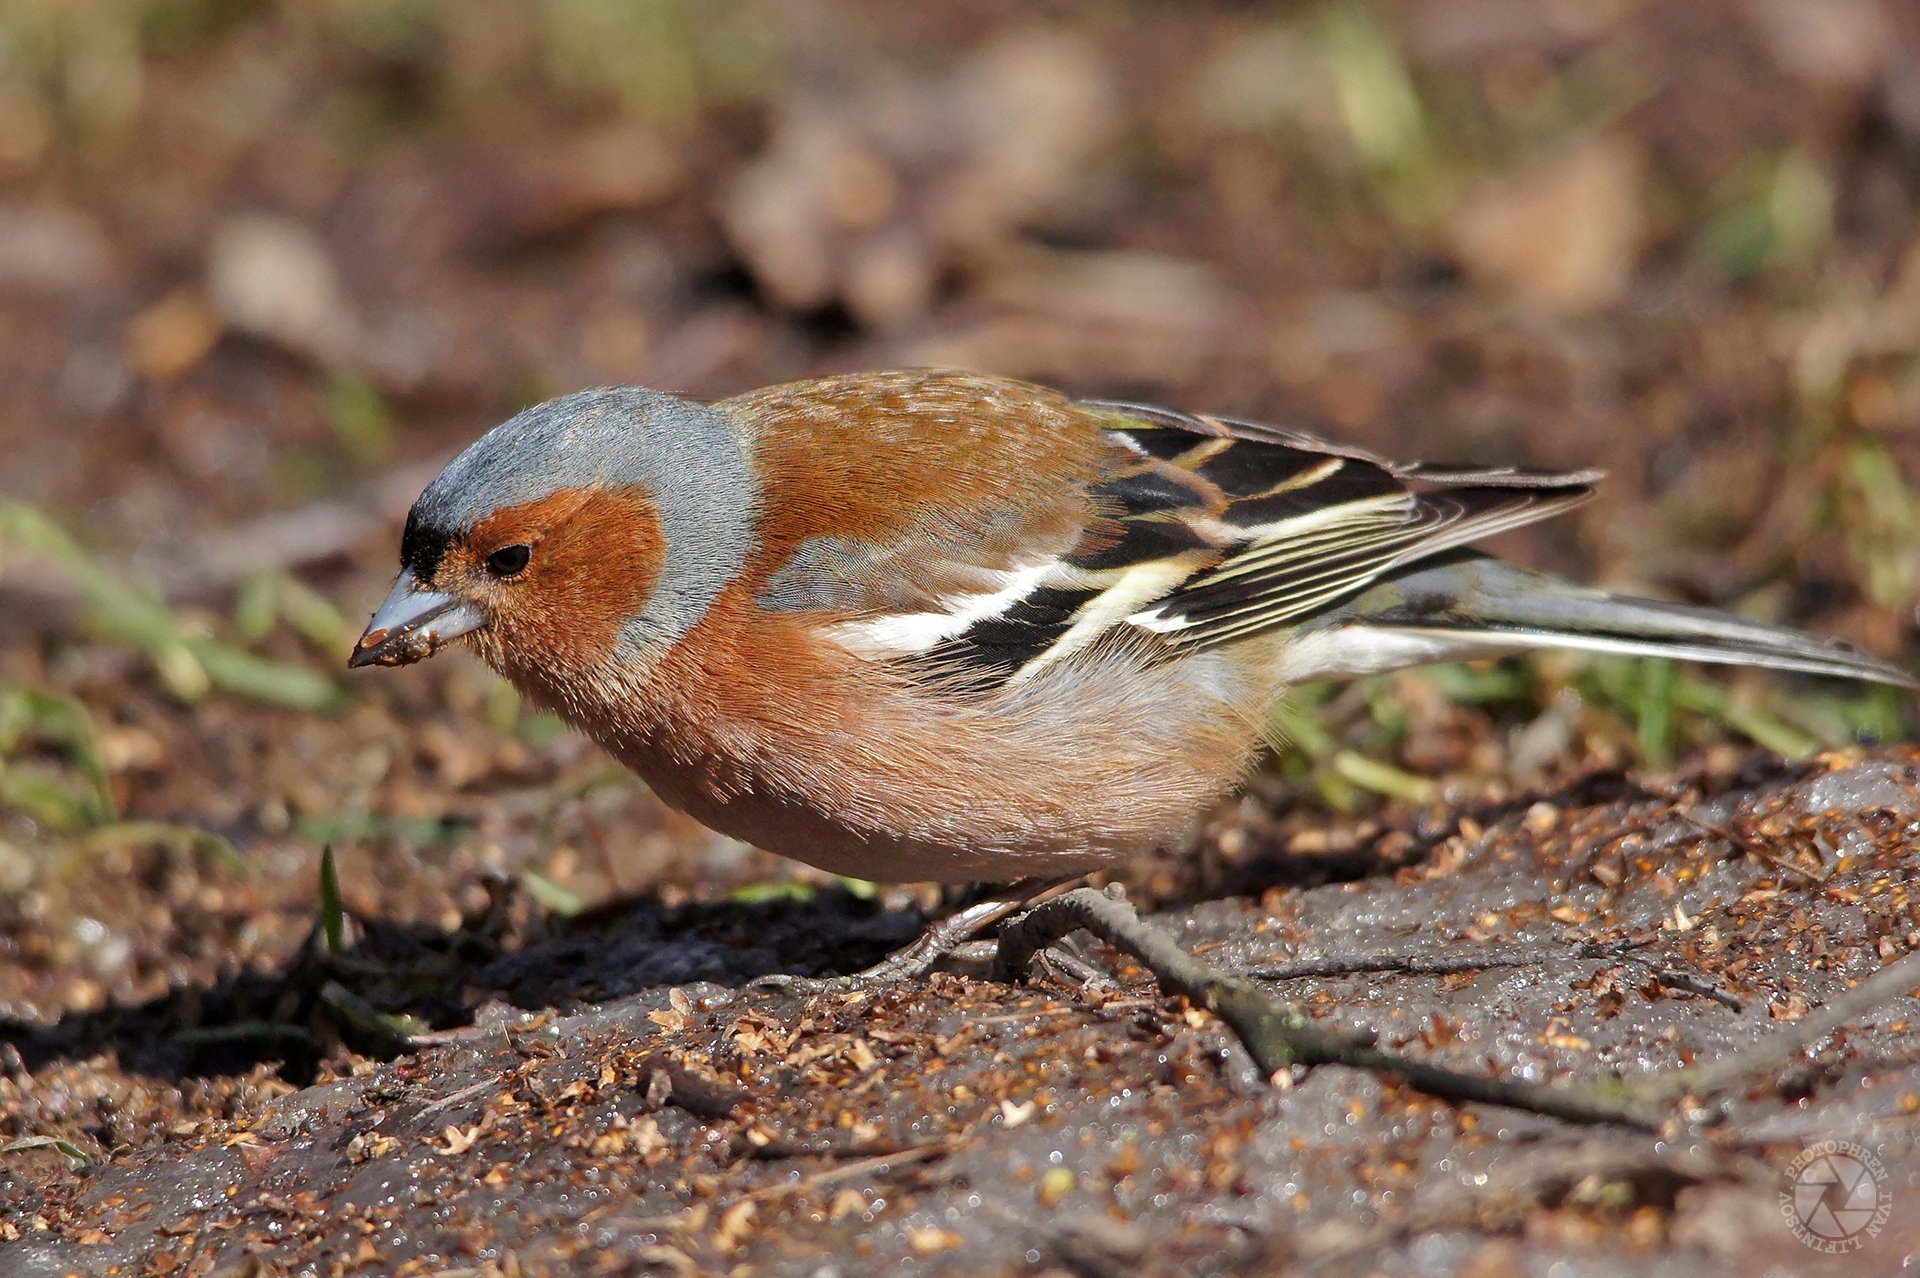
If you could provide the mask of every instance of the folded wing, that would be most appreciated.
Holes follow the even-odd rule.
[[[811,600],[847,593],[837,633],[845,645],[874,659],[898,660],[969,687],[1013,687],[1097,644],[1116,643],[1169,658],[1284,627],[1298,634],[1275,676],[1288,681],[1359,674],[1433,661],[1554,647],[1737,663],[1911,685],[1914,677],[1841,643],[1709,610],[1610,595],[1505,564],[1468,549],[1473,542],[1562,512],[1590,498],[1600,472],[1399,463],[1298,431],[1111,400],[1071,403],[1088,435],[1104,441],[1099,461],[1074,481],[999,507],[1008,517],[960,533],[922,527],[896,543],[859,550],[823,542],[817,559],[798,555]],[[1004,426],[1014,429],[1024,405],[1007,402]]]
[[[1467,542],[1558,513],[1589,497],[1599,473],[1402,465],[1303,433],[1233,419],[1184,414],[1148,405],[1089,400],[1079,406],[1098,420],[1116,447],[1113,469],[1091,490],[1107,518],[1093,534],[1036,580],[1033,590],[950,637],[930,654],[1018,682],[1114,633],[1152,641],[1170,652],[1225,643],[1277,626],[1297,625],[1367,589],[1387,574]]]

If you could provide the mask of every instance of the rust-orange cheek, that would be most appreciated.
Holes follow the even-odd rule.
[[[614,655],[623,626],[642,610],[658,580],[665,544],[653,503],[637,489],[586,491],[570,490],[540,501],[498,512],[477,524],[468,540],[477,551],[523,539],[535,548],[526,572],[500,584],[495,608],[497,628],[509,662],[573,671],[598,665]]]

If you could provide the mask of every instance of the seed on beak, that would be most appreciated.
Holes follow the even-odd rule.
[[[401,572],[356,644],[348,663],[350,667],[407,665],[430,656],[444,643],[484,626],[486,620],[476,606],[451,594],[422,587],[410,568]]]

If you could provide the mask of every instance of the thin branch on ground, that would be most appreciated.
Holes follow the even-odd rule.
[[[1465,953],[1384,953],[1315,957],[1242,968],[1233,974],[1248,979],[1279,981],[1384,973],[1416,975],[1448,975],[1491,968],[1536,965],[1550,958],[1580,960],[1621,958],[1649,943],[1651,938],[1630,938],[1625,940],[1502,946]]]
[[[1660,986],[1715,1001],[1737,1013],[1744,1009],[1745,1001],[1726,987],[1719,978],[1709,973],[1688,970],[1669,965],[1660,965],[1650,968],[1650,975]]]
[[[1708,1099],[1725,1093],[1770,1070],[1780,1068],[1802,1057],[1825,1038],[1863,1016],[1885,1006],[1890,1001],[1920,989],[1920,951],[1912,951],[1875,972],[1822,1007],[1772,1033],[1747,1048],[1705,1063],[1652,1075],[1635,1082],[1644,1095],[1671,1100],[1689,1097]]]
[[[1616,1123],[1654,1130],[1663,1115],[1605,1088],[1560,1084],[1535,1084],[1458,1072],[1382,1049],[1361,1038],[1322,1027],[1297,1008],[1185,951],[1171,934],[1142,920],[1125,897],[1082,888],[1036,907],[1003,929],[997,975],[1002,979],[1022,978],[1039,952],[1071,932],[1082,928],[1138,959],[1155,975],[1161,988],[1214,1012],[1236,1032],[1260,1068],[1270,1076],[1296,1066],[1340,1064],[1392,1075],[1425,1092],[1450,1101],[1497,1104],[1581,1123]]]
[[[1141,919],[1123,895],[1080,889],[1039,905],[1002,929],[996,975],[1000,980],[1023,980],[1039,952],[1080,928],[1141,961],[1163,988],[1215,1013],[1235,1031],[1261,1069],[1270,1075],[1298,1066],[1342,1064],[1393,1076],[1420,1090],[1449,1101],[1495,1104],[1579,1123],[1614,1123],[1653,1131],[1672,1118],[1689,1121],[1707,1116],[1702,1108],[1684,1101],[1704,1102],[1793,1059],[1848,1022],[1920,984],[1920,952],[1897,960],[1818,1012],[1744,1050],[1707,1064],[1627,1079],[1539,1084],[1463,1073],[1379,1048],[1365,1038],[1320,1027],[1302,1010],[1186,951],[1170,933]]]

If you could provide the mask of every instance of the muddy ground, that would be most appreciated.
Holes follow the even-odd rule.
[[[1920,572],[1920,18],[1896,0],[1238,5],[495,3],[30,0],[0,10],[0,1205],[0,1272],[1532,1273],[1891,1272],[1920,1245],[1920,1004],[1898,997],[1653,1134],[1446,1102],[1344,1066],[1267,1081],[1215,1018],[1160,995],[1135,964],[1083,945],[1111,980],[1002,985],[965,972],[858,998],[741,990],[756,974],[849,971],[915,934],[937,894],[837,883],[702,831],[460,657],[348,677],[346,647],[391,574],[404,508],[446,456],[484,427],[543,394],[617,381],[710,396],[811,372],[938,362],[1311,427],[1396,455],[1609,468],[1602,499],[1503,548],[1556,571],[1793,621],[1914,665]],[[1156,919],[1225,969],[1372,955],[1383,970],[1267,981],[1324,1022],[1466,1071],[1544,1080],[1666,1075],[1791,1031],[1864,977],[1920,947],[1920,764],[1912,699],[1759,676],[1547,659],[1303,691],[1275,761],[1184,848],[1115,876]],[[1828,1139],[1855,1145],[1889,1213],[1858,1215],[1802,1156]],[[337,948],[324,933],[320,861],[333,848],[346,915]],[[1825,1221],[1833,1255],[1794,1232]]]

